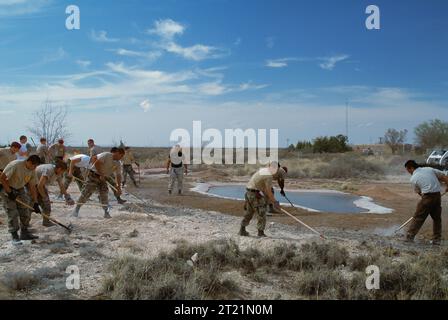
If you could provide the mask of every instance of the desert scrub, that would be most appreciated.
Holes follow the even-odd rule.
[[[123,257],[116,260],[110,265],[110,275],[104,281],[102,294],[108,298],[121,299],[240,299],[243,291],[228,275],[233,272],[240,274],[245,281],[274,285],[271,279],[281,279],[277,285],[296,298],[319,299],[448,299],[448,250],[417,255],[402,252],[398,258],[380,249],[374,249],[368,254],[350,256],[345,248],[331,242],[305,244],[301,246],[282,244],[267,250],[262,251],[257,248],[249,248],[241,250],[234,241],[219,240],[197,245],[182,241],[177,241],[177,247],[171,251],[161,253],[155,258],[146,260],[135,257]],[[380,268],[380,290],[366,290],[366,267],[373,264]],[[189,260],[197,254],[195,262]]]
[[[22,291],[29,290],[36,286],[40,283],[40,279],[34,273],[23,271],[19,271],[17,272],[10,272],[5,274],[1,282],[7,288],[14,291]]]
[[[280,245],[264,252],[251,248],[241,251],[234,241],[219,240],[199,245],[193,245],[181,240],[175,249],[170,252],[160,253],[156,258],[147,260],[126,256],[115,260],[110,267],[111,276],[105,279],[103,287],[103,294],[113,299],[212,299],[220,298],[229,299],[238,297],[240,293],[239,285],[223,277],[223,273],[236,270],[242,274],[257,281],[264,281],[264,275],[275,274],[279,275],[284,274],[285,270],[310,270],[319,266],[332,270],[347,262],[348,254],[346,250],[333,244],[319,244],[304,245],[301,249],[294,245]],[[194,263],[190,260],[196,253],[198,258]]]
[[[371,159],[354,153],[345,153],[343,154],[316,154],[293,159],[280,160],[281,164],[288,167],[288,177],[293,178],[305,178],[340,179],[361,178],[366,177],[371,178],[379,178],[383,176],[388,165],[388,161],[376,161],[376,157]]]

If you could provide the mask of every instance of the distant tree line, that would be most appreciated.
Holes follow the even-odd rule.
[[[292,145],[288,148],[293,149],[307,153],[342,153],[352,151],[352,148],[348,144],[348,138],[344,135],[339,135],[335,136],[326,136],[318,137],[312,141],[299,141],[296,146]]]
[[[423,122],[414,129],[415,141],[414,149],[418,153],[424,153],[428,150],[437,149],[448,149],[448,122],[437,119]],[[348,144],[348,138],[344,135],[338,135],[336,136],[325,136],[319,137],[311,141],[304,140],[300,141],[295,145],[291,144],[289,147],[290,150],[297,150],[306,153],[343,153],[353,150]],[[399,151],[404,150],[411,151],[412,145],[406,144],[408,130],[404,129],[400,130],[389,128],[385,133],[381,140],[390,148],[394,155]]]
[[[414,129],[415,139],[415,147],[416,151],[423,153],[427,150],[442,148],[448,148],[448,122],[438,119],[434,119],[420,124]],[[389,146],[393,154],[394,154],[405,145],[406,137],[408,132],[406,129],[402,130],[398,130],[391,128],[386,131],[383,139],[384,143]]]

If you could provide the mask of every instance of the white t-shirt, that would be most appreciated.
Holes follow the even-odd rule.
[[[416,169],[413,174],[410,180],[414,187],[417,193],[419,191],[424,194],[441,192],[441,186],[439,180],[440,177],[444,176],[444,173],[442,171],[429,167],[422,167]]]
[[[81,159],[82,160],[74,165],[79,168],[90,169],[91,165],[90,164],[90,157],[86,155],[80,154],[70,158],[69,157],[70,161]]]
[[[21,157],[19,153],[23,153],[28,152],[28,150],[27,143],[23,144],[21,144],[21,148],[20,148],[18,153],[17,154],[17,160],[25,160],[28,158],[23,156],[22,155]]]

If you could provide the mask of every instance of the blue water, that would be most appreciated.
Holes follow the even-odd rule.
[[[296,205],[324,212],[339,213],[361,213],[367,211],[367,210],[357,207],[353,202],[362,198],[361,197],[348,194],[328,192],[304,192],[296,191],[294,192],[287,192],[287,196],[292,203]],[[245,186],[235,185],[230,186],[214,186],[209,189],[208,193],[218,196],[238,199],[240,200],[244,200]],[[276,190],[275,195],[276,199],[282,203],[287,203],[286,199],[280,195],[279,190]]]

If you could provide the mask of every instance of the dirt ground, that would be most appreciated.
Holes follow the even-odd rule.
[[[300,209],[287,209],[292,213],[297,215],[306,223],[316,227],[333,228],[344,230],[362,230],[379,232],[383,229],[388,230],[401,224],[412,216],[420,197],[413,192],[406,175],[396,177],[390,177],[386,180],[358,181],[315,179],[288,179],[285,188],[293,190],[302,189],[327,189],[342,190],[348,183],[351,190],[347,191],[357,195],[371,197],[375,203],[394,210],[393,214],[343,214],[319,212],[315,213]],[[136,191],[140,196],[155,199],[163,204],[201,209],[207,211],[211,210],[238,217],[242,217],[244,214],[242,201],[222,199],[215,197],[210,197],[190,191],[185,191],[182,196],[167,194],[167,176],[163,174],[154,174],[150,172],[146,177],[143,184],[144,188]],[[186,177],[184,189],[188,190],[194,187],[196,183],[203,182],[247,183],[250,177],[230,178],[222,172],[212,169],[204,172],[194,173]],[[291,225],[297,224],[291,218],[282,214],[272,216],[269,220],[279,223]],[[420,233],[421,237],[430,239],[432,234],[432,223],[429,216]],[[448,222],[445,218],[443,222],[444,237],[448,237]],[[445,208],[448,203],[448,195],[442,200]]]
[[[209,197],[189,191],[181,196],[167,194],[167,175],[161,169],[144,172],[141,189],[127,188],[124,197],[134,205],[120,206],[113,200],[112,220],[104,220],[101,208],[89,204],[82,208],[79,219],[70,217],[72,209],[58,202],[53,205],[53,217],[64,223],[72,223],[74,230],[69,235],[60,227],[42,228],[38,215],[33,215],[32,228],[41,238],[33,242],[26,242],[20,247],[12,246],[5,222],[5,213],[0,209],[0,266],[0,279],[16,289],[11,290],[0,284],[0,298],[27,299],[102,299],[101,292],[103,280],[109,273],[108,265],[119,256],[134,255],[144,258],[154,257],[162,251],[170,250],[183,240],[193,243],[203,243],[211,240],[232,239],[242,248],[269,248],[284,242],[298,244],[324,241],[285,216],[277,215],[268,218],[267,239],[260,239],[254,236],[246,238],[237,235],[243,211],[243,202]],[[366,242],[374,246],[395,247],[407,250],[435,250],[424,243],[431,235],[431,220],[427,221],[417,243],[413,245],[404,244],[391,234],[391,230],[411,216],[419,197],[412,193],[405,176],[392,181],[349,181],[350,188],[357,194],[372,197],[378,204],[395,209],[394,213],[385,215],[365,214],[312,213],[301,210],[290,210],[304,221],[326,235],[329,241],[334,241],[354,252],[359,252],[360,245]],[[195,172],[185,178],[185,190],[200,182],[247,182],[248,176],[232,180],[226,175],[215,170]],[[308,180],[295,180],[289,179],[287,189],[306,188],[329,188],[340,189],[347,185],[348,181]],[[265,287],[256,283],[244,283],[248,293],[242,298],[253,299],[271,299],[282,295],[279,288]],[[77,266],[80,271],[81,290],[68,290],[66,286],[66,268],[69,264]],[[79,196],[79,192],[73,184],[70,190],[75,199]],[[252,235],[256,234],[255,221],[247,229]],[[444,237],[447,238],[447,224],[444,220]],[[90,203],[97,201],[95,195]]]

